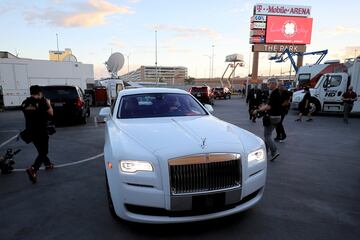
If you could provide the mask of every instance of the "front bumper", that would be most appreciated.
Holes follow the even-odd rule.
[[[121,184],[122,188],[116,190],[111,193],[116,213],[121,218],[130,221],[137,222],[158,224],[167,223],[179,223],[199,221],[213,219],[230,215],[246,210],[256,204],[262,197],[264,189],[266,174],[266,169],[264,169],[245,179],[241,187],[236,189],[227,189],[220,191],[208,193],[196,194],[188,196],[183,195],[175,202],[178,207],[183,201],[185,207],[181,210],[174,211],[173,206],[174,202],[169,194],[162,190],[149,186],[129,184]],[[211,209],[192,210],[192,205],[200,195],[204,196],[217,194],[218,196],[225,195],[225,205]],[[170,201],[171,203],[168,208],[166,207]]]

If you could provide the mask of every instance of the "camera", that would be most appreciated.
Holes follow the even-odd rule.
[[[262,111],[257,110],[259,109],[255,109],[252,111],[252,115],[253,115],[257,118],[261,118],[265,116],[266,114],[266,112]]]

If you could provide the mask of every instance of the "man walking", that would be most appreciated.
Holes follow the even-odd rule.
[[[38,171],[42,164],[44,164],[46,169],[52,169],[54,166],[50,161],[47,156],[48,152],[48,142],[49,140],[47,127],[49,117],[53,115],[53,110],[49,100],[43,97],[41,86],[35,85],[30,87],[30,97],[23,101],[21,106],[25,117],[26,126],[26,130],[29,134],[30,138],[37,150],[38,155],[33,165],[29,167],[26,171],[31,182],[36,183],[37,179],[37,175],[36,172]]]
[[[255,87],[256,88],[252,88],[249,92],[246,101],[249,105],[249,110],[248,108],[249,115],[249,119],[253,121],[251,122],[256,122],[256,115],[253,114],[253,112],[256,108],[257,109],[261,102],[261,97],[259,92],[257,88]]]
[[[287,136],[286,135],[285,130],[283,124],[284,119],[288,112],[290,103],[290,95],[289,93],[282,83],[279,83],[278,86],[282,100],[282,105],[281,103],[282,110],[281,115],[281,119],[280,123],[276,126],[276,132],[277,134],[275,139],[273,140],[280,142],[284,142]]]
[[[355,101],[357,101],[357,95],[353,90],[353,86],[349,86],[347,91],[342,95],[342,99],[344,104],[344,121],[347,125],[348,123],[348,119],[349,115],[352,110],[354,102]]]
[[[271,156],[270,161],[273,161],[280,155],[278,151],[275,143],[272,137],[273,131],[280,122],[281,120],[282,109],[282,105],[283,101],[278,88],[277,87],[278,82],[276,78],[272,78],[268,80],[268,86],[271,92],[269,99],[267,104],[260,106],[258,111],[266,112],[263,118],[264,134],[265,143],[268,150],[270,149]]]

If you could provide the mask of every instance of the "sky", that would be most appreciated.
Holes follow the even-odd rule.
[[[188,68],[188,74],[193,77],[209,77],[210,57],[214,49],[214,76],[221,76],[226,67],[225,56],[234,53],[244,54],[245,65],[235,73],[244,78],[249,72],[249,59],[251,55],[249,40],[250,22],[253,6],[258,3],[271,3],[312,6],[313,28],[312,41],[306,50],[313,51],[328,49],[329,53],[325,59],[343,59],[360,55],[360,23],[357,19],[359,14],[360,0],[327,1],[303,0],[282,1],[204,0],[38,0],[34,1],[22,0],[0,0],[0,26],[2,30],[0,38],[0,51],[8,51],[24,58],[41,59],[48,59],[48,51],[57,49],[56,33],[59,37],[59,49],[70,48],[80,62],[94,64],[95,79],[109,76],[104,65],[112,52],[124,53],[126,62],[120,74],[128,73],[127,59],[129,59],[129,70],[134,70],[143,65],[155,65],[155,29],[158,33],[158,66],[184,66]],[[282,72],[289,72],[290,66],[289,62],[283,63],[269,62],[267,53],[260,54],[259,75],[278,74]],[[305,63],[314,63],[316,58],[309,56],[304,59]]]

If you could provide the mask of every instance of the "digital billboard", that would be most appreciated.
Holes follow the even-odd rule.
[[[311,44],[312,25],[313,19],[311,18],[294,17],[272,16],[267,16],[266,37],[266,43],[283,44]]]

